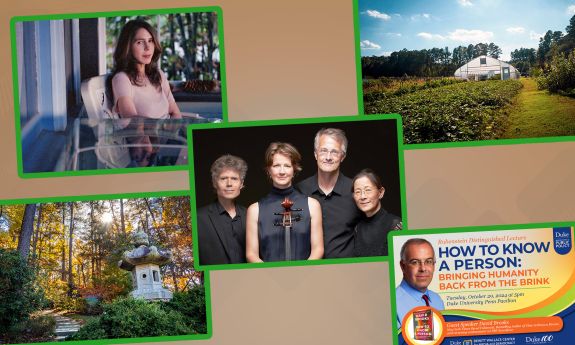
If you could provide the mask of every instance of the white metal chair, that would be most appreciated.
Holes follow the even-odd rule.
[[[106,81],[107,75],[100,75],[83,81],[81,85],[81,93],[85,109],[88,116],[88,124],[93,129],[96,140],[95,147],[86,148],[86,150],[94,149],[96,155],[99,161],[98,168],[101,168],[100,163],[110,168],[122,168],[128,166],[131,160],[128,147],[125,146],[126,142],[121,138],[109,138],[105,135],[104,128],[101,124],[106,120],[120,120],[118,115],[112,111],[112,103],[108,98],[106,94]],[[78,154],[83,150],[78,147]]]

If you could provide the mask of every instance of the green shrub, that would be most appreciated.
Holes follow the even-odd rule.
[[[199,333],[207,333],[206,320],[205,290],[203,286],[197,286],[187,291],[174,293],[173,299],[165,304],[166,309],[170,309],[178,312],[184,315],[187,325]]]
[[[575,98],[575,88],[571,88],[564,90],[560,90],[558,93],[563,96],[574,98]]]
[[[541,90],[546,90],[548,87],[547,80],[545,76],[542,75],[537,77],[536,76],[535,80],[537,84],[538,89]]]
[[[106,332],[102,327],[100,320],[100,318],[95,318],[87,321],[80,329],[77,333],[66,339],[69,340],[84,340],[91,339],[89,340],[98,339],[105,339],[109,337]]]
[[[45,303],[42,292],[34,282],[35,276],[33,270],[22,260],[17,252],[0,249],[0,287],[2,291],[0,295],[0,334],[4,334],[13,326],[28,319],[30,313],[41,308]]]
[[[60,310],[72,312],[82,312],[84,308],[84,303],[83,298],[79,297],[71,297],[67,295],[67,292],[62,292],[53,296],[52,303],[53,308]]]
[[[382,86],[385,87],[391,87],[393,84],[395,79],[383,76],[377,79]]]
[[[542,69],[538,67],[532,67],[529,72],[531,77],[536,78],[540,77],[543,73]]]
[[[9,343],[20,343],[39,342],[50,341],[53,339],[56,322],[52,316],[46,315],[40,315],[21,322],[13,326],[9,332],[5,336],[5,341]]]
[[[186,323],[182,314],[172,310],[166,310],[161,306],[162,302],[149,302],[143,299],[125,298],[121,298],[103,306],[103,314],[99,317],[92,320],[82,327],[80,331],[70,338],[74,340],[87,339],[118,338],[127,338],[157,336],[190,334],[194,332]]]
[[[54,332],[56,324],[56,320],[52,316],[48,315],[43,315],[31,318],[25,323],[25,327],[26,333],[32,337],[37,338],[45,338],[54,335]]]
[[[538,84],[538,89],[548,89],[550,92],[555,93],[562,91],[568,92],[575,87],[575,50],[566,57],[561,54],[554,55],[544,74],[536,79]]]

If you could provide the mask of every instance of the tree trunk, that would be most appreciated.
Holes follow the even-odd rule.
[[[120,199],[120,212],[121,226],[122,234],[126,234],[125,223],[124,207],[123,203],[123,199]]]
[[[178,287],[177,275],[176,273],[175,264],[172,264],[171,270],[172,276],[174,287],[175,292],[179,292]]]
[[[29,255],[31,238],[33,231],[34,219],[36,208],[36,204],[26,204],[25,209],[23,216],[21,229],[18,240],[18,244],[17,249],[22,259],[27,260]]]
[[[208,49],[208,53],[206,63],[206,71],[211,75],[211,79],[215,80],[214,65],[212,59],[212,57],[214,50],[213,38],[214,26],[217,25],[217,16],[214,12],[213,14],[208,14],[208,37],[207,41]]]
[[[156,229],[158,228],[158,224],[150,204],[147,198],[144,198],[144,201],[146,205],[148,211],[152,219],[152,226],[155,230]],[[147,220],[147,217],[146,218]]]
[[[62,243],[61,260],[61,279],[64,283],[65,282],[67,281],[66,276],[67,271],[66,268],[66,250],[65,241],[63,245]]]
[[[192,79],[197,79],[198,77],[197,60],[196,62],[197,56],[197,39],[196,35],[197,31],[197,19],[195,14],[186,13],[188,32],[188,38],[190,45],[191,58],[189,67],[191,71],[192,75]]]
[[[66,224],[65,220],[66,212],[66,208],[65,203],[61,203],[62,209],[62,225],[63,231],[62,235],[63,239],[62,243],[61,260],[61,279],[62,281],[66,281],[66,253],[65,251],[66,247],[65,242],[66,244],[66,230]]]
[[[73,243],[74,221],[74,202],[70,202],[70,213],[69,234],[68,257],[68,295],[71,297],[74,283],[73,280],[73,268],[72,261]]]
[[[195,53],[190,51],[187,40],[185,36],[186,31],[182,17],[180,14],[176,14],[176,18],[181,34],[182,38],[180,42],[184,51],[184,57],[186,64],[184,71],[185,77],[186,75],[186,80],[191,80],[193,76],[193,66],[192,57]]]
[[[169,31],[169,36],[170,38],[169,45],[171,52],[171,54],[176,55],[175,50],[175,32],[174,17],[173,13],[168,15]],[[176,61],[174,60],[169,67],[168,80],[179,80],[176,75],[177,75]]]
[[[112,223],[115,229],[115,234],[119,233],[120,229],[120,225],[118,223],[113,203],[113,200],[108,200],[109,205],[111,214],[112,216]]]
[[[39,267],[42,257],[44,246],[44,240],[45,236],[43,234],[39,234],[37,250],[37,255],[36,262]],[[50,248],[47,249],[50,251]],[[42,235],[41,237],[39,236]]]
[[[43,205],[39,203],[38,212],[38,216],[36,224],[36,229],[34,232],[32,239],[32,266],[36,267],[37,265],[37,257],[38,259],[37,251],[38,245],[37,247],[39,237],[40,235],[40,227],[42,220],[42,209]]]
[[[81,262],[81,267],[82,281],[82,285],[85,287],[87,285],[87,281],[86,277],[84,261]]]

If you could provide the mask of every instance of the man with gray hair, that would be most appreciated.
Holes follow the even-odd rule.
[[[212,184],[216,193],[217,200],[206,206],[201,208],[197,211],[199,259],[201,265],[241,263],[246,262],[245,252],[246,226],[246,208],[241,205],[237,205],[235,201],[243,187],[248,166],[245,161],[238,157],[227,154],[215,160],[211,167]]]
[[[403,273],[403,278],[401,283],[396,289],[396,295],[397,317],[398,326],[401,326],[404,317],[414,308],[420,306],[429,306],[439,310],[444,310],[444,303],[438,294],[428,289],[433,277],[436,260],[434,250],[432,244],[424,238],[411,238],[402,245],[400,252],[400,266]]]
[[[353,257],[353,247],[354,229],[362,214],[357,208],[352,195],[352,180],[340,173],[340,166],[346,157],[348,142],[344,131],[336,128],[323,128],[317,132],[314,141],[314,153],[318,169],[316,174],[300,182],[297,187],[302,193],[319,201],[322,209],[324,244],[324,258],[332,258]]]

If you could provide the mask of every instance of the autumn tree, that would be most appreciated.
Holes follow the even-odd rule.
[[[34,219],[35,215],[36,208],[36,204],[26,204],[24,214],[23,216],[21,229],[18,241],[18,245],[17,249],[21,257],[25,260],[27,260],[29,255],[31,239],[33,232]]]

